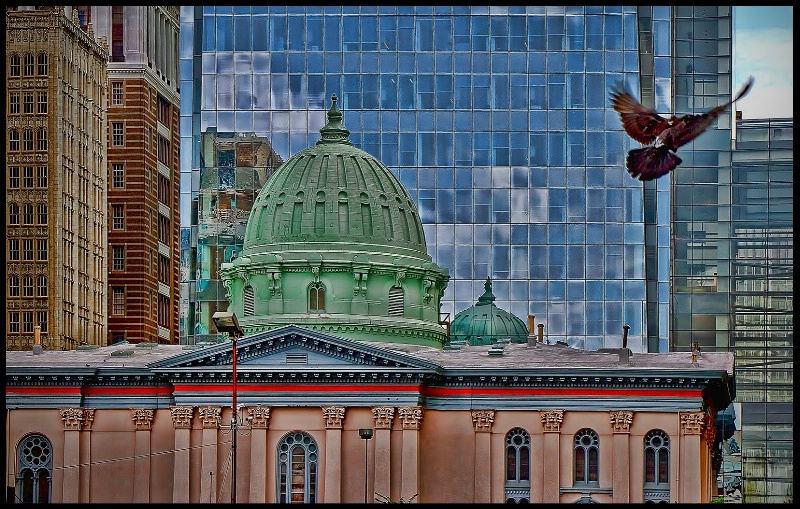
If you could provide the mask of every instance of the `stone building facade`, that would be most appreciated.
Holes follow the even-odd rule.
[[[35,10],[6,10],[6,108],[5,212],[7,232],[5,255],[6,276],[5,323],[7,349],[30,349],[35,340],[34,330],[39,327],[43,345],[53,349],[72,349],[80,343],[105,344],[107,333],[106,304],[108,296],[106,280],[107,263],[107,156],[106,152],[107,74],[108,47],[106,38],[97,37],[90,25],[83,31],[76,10],[66,14],[64,8],[42,8]]]

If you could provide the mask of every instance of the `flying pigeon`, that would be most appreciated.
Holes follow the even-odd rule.
[[[675,169],[682,161],[675,153],[677,149],[700,135],[712,124],[714,120],[732,104],[749,92],[754,80],[751,76],[733,99],[702,114],[690,114],[680,117],[671,116],[668,120],[660,116],[653,110],[645,107],[637,101],[627,92],[619,89],[612,92],[611,100],[614,110],[618,112],[623,126],[629,136],[640,143],[649,146],[629,151],[627,159],[627,169],[631,176],[642,181],[649,181],[660,177]]]

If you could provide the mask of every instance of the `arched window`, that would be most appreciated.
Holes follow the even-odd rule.
[[[16,225],[20,224],[20,210],[17,204],[11,203],[13,204],[9,204],[9,224]]]
[[[25,76],[33,76],[35,68],[34,65],[34,58],[33,54],[29,53],[24,56],[24,72]]]
[[[32,204],[23,204],[22,224],[30,225],[34,224],[34,209]]]
[[[244,288],[244,299],[243,304],[244,312],[244,316],[250,316],[254,314],[254,292],[253,287],[249,285]]]
[[[669,503],[669,451],[670,441],[669,437],[664,431],[657,429],[649,432],[644,439],[644,501]]]
[[[400,317],[404,316],[404,296],[402,288],[395,286],[389,289],[388,302],[388,316],[396,317]]]
[[[9,151],[15,152],[20,150],[20,137],[19,130],[15,129],[10,129],[8,138],[9,146]]]
[[[20,56],[16,54],[12,54],[10,58],[10,76],[21,76],[21,63]]]
[[[599,438],[596,432],[590,429],[581,429],[575,436],[574,444],[575,464],[575,483],[588,484],[597,484],[599,481]]]
[[[41,53],[38,55],[37,70],[37,75],[44,76],[48,75],[48,57],[46,53]]]
[[[291,432],[282,438],[278,445],[278,503],[317,503],[317,476],[318,446],[312,437],[305,432]]]
[[[34,137],[32,129],[25,129],[23,132],[23,151],[34,151]]]
[[[9,281],[8,286],[8,293],[9,297],[19,297],[20,293],[20,281],[18,276],[10,276],[8,280]]]
[[[321,283],[312,283],[309,287],[309,312],[325,312],[325,286]]]
[[[18,501],[22,503],[49,503],[52,474],[52,466],[53,452],[50,440],[39,434],[26,437],[19,446],[18,451],[17,493]]]
[[[528,503],[530,499],[530,474],[531,442],[529,433],[521,428],[513,428],[506,435],[506,457],[505,499],[507,503]]]

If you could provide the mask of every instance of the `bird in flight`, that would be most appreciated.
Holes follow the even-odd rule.
[[[675,169],[682,161],[675,153],[678,149],[704,132],[722,112],[749,92],[754,80],[751,76],[732,100],[701,114],[689,114],[679,117],[672,115],[667,119],[660,116],[654,110],[644,107],[627,92],[619,88],[611,93],[611,102],[614,110],[618,112],[624,129],[629,136],[640,143],[649,146],[630,150],[627,157],[627,169],[631,176],[642,181],[649,181],[660,177]]]

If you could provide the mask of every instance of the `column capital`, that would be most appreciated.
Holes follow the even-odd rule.
[[[73,407],[69,408],[58,409],[64,426],[64,430],[76,431],[85,430],[91,431],[93,422],[95,409],[91,408]]]
[[[680,417],[681,431],[683,435],[700,435],[705,421],[705,413],[701,411],[693,412],[685,412],[683,411],[679,413]]]
[[[136,431],[148,431],[152,429],[152,422],[154,417],[154,413],[153,409],[135,408],[131,410],[132,418]]]
[[[407,407],[400,407],[397,409],[402,420],[402,430],[418,430],[420,426],[423,415],[422,407],[418,406],[411,406]]]
[[[545,411],[540,411],[541,419],[543,426],[543,432],[560,432],[561,424],[563,420],[564,410],[549,410]]]
[[[491,432],[494,418],[495,410],[472,410],[471,414],[474,428],[476,432]]]
[[[174,429],[191,429],[192,419],[194,411],[194,406],[170,406],[170,411]]]
[[[632,423],[634,411],[625,410],[618,410],[616,411],[610,411],[610,422],[613,433],[630,433],[630,428]]]
[[[373,407],[372,411],[374,422],[375,429],[391,429],[395,411],[395,408],[390,406],[384,406],[380,407]]]
[[[342,429],[343,425],[343,421],[345,414],[345,407],[341,406],[327,406],[322,408],[323,417],[325,418],[325,425],[326,429]]]
[[[202,406],[197,408],[201,419],[203,429],[215,429],[219,428],[222,407],[218,406]]]
[[[270,407],[267,407],[258,405],[254,407],[246,407],[247,416],[252,417],[252,428],[257,429],[268,429],[270,416]]]

